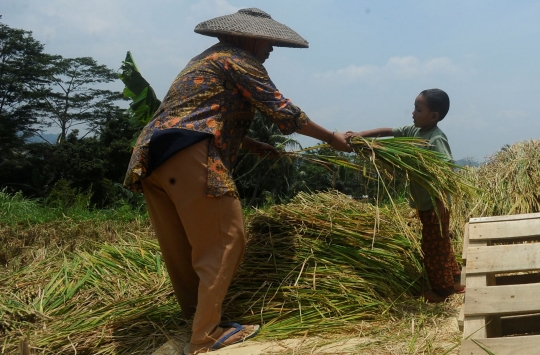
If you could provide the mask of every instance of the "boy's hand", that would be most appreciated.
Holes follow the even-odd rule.
[[[345,138],[346,140],[350,140],[352,138],[356,137],[360,137],[359,133],[351,131],[347,131],[345,134]]]

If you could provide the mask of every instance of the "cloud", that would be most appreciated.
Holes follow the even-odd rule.
[[[83,2],[68,0],[53,0],[55,1],[38,2],[34,2],[35,10],[42,15],[47,18],[47,22],[56,22],[63,23],[73,30],[77,30],[83,33],[92,35],[107,32],[120,27],[130,27],[128,19],[124,16],[126,8],[130,6],[130,2],[126,0],[117,0],[113,1],[105,0],[96,0]]]
[[[433,58],[423,61],[414,56],[404,56],[402,57],[396,56],[388,59],[385,65],[381,66],[373,65],[367,65],[359,66],[352,64],[345,68],[316,74],[315,77],[324,80],[335,79],[339,82],[349,82],[349,83],[361,81],[368,82],[379,82],[385,80],[409,80],[428,77],[436,75],[452,75],[459,74],[462,70],[452,60],[446,57],[441,57]]]
[[[193,14],[197,14],[197,17],[208,19],[219,16],[230,14],[237,12],[241,8],[233,6],[224,0],[199,0],[196,4],[191,5],[190,9]]]

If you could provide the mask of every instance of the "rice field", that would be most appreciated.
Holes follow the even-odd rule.
[[[461,295],[442,305],[427,305],[418,297],[426,286],[419,247],[419,224],[404,201],[381,206],[354,200],[336,192],[314,194],[300,194],[287,204],[276,205],[249,213],[246,221],[249,239],[244,261],[230,288],[225,305],[223,318],[243,322],[255,322],[264,326],[258,339],[321,338],[315,346],[307,340],[305,347],[294,350],[294,354],[309,354],[334,338],[363,337],[366,341],[355,346],[355,351],[367,354],[455,354],[461,335],[442,325],[456,316]],[[172,337],[186,337],[190,331],[176,303],[153,232],[147,219],[116,215],[88,218],[68,213],[60,213],[39,220],[35,204],[0,192],[0,354],[19,354],[21,341],[25,342],[34,354],[149,354]],[[480,168],[461,169],[459,180],[472,182],[476,192],[472,194],[464,188],[456,192],[452,207],[452,232],[456,249],[459,256],[463,222],[471,216],[538,212],[538,141],[519,143],[495,154]]]

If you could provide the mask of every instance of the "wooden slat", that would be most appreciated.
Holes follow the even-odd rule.
[[[460,284],[462,285],[466,285],[466,281],[467,271],[466,266],[462,266],[461,273],[461,277]]]
[[[528,284],[524,285],[515,285],[488,287],[471,287],[467,286],[465,308],[465,316],[488,315],[498,315],[528,313],[532,313],[540,309],[540,299],[538,296],[540,293],[540,284]],[[468,284],[473,276],[469,274],[467,278]]]
[[[508,221],[528,219],[540,218],[540,213],[530,213],[526,214],[507,215],[499,216],[493,216],[483,217],[471,218],[469,219],[469,223],[473,224],[474,223],[484,223],[489,222]]]
[[[467,250],[469,243],[469,222],[465,223],[463,239],[463,244],[462,259],[463,265],[466,265],[467,255]]]
[[[470,337],[481,339],[487,338],[486,320],[486,316],[467,316],[465,310],[465,306],[467,303],[468,297],[469,287],[474,287],[487,286],[487,277],[484,275],[472,275],[466,279],[466,285],[467,289],[465,295],[465,303],[461,306],[464,312],[463,333],[463,339]]]
[[[464,310],[463,306],[462,306],[459,313],[458,318],[458,327],[460,331],[463,331],[464,317]]]
[[[500,273],[524,271],[540,269],[540,243],[529,243],[525,244],[499,245],[496,246],[468,247],[468,253],[467,274],[486,273]]]
[[[532,219],[506,221],[487,223],[469,224],[469,242],[476,240],[497,240],[515,238],[523,238],[540,236],[540,218]]]
[[[498,355],[537,355],[540,351],[540,335],[533,335],[531,336],[523,336],[499,338],[483,339],[476,340],[491,350],[494,353]],[[462,341],[460,352],[461,355],[486,355],[487,353],[470,339]]]

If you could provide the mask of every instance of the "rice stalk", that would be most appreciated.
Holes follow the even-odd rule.
[[[442,153],[428,149],[428,142],[419,138],[405,137],[385,138],[385,139],[354,137],[349,142],[355,153],[353,160],[346,156],[330,156],[318,154],[311,154],[305,153],[312,150],[331,147],[325,144],[290,153],[298,157],[323,164],[333,164],[356,170],[365,172],[366,163],[373,166],[378,175],[374,178],[383,182],[393,180],[396,172],[404,173],[412,181],[416,182],[427,190],[433,201],[439,200],[449,207],[449,196],[457,196],[468,199],[478,193],[478,189],[466,176],[457,172],[461,167],[448,160]],[[391,200],[390,192],[384,187]]]

